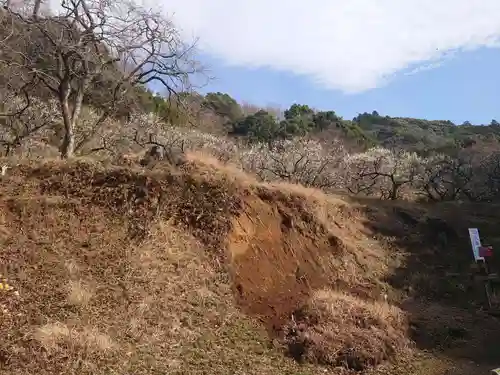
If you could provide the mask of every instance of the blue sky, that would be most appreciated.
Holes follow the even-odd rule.
[[[321,110],[333,110],[345,118],[350,119],[360,113],[375,110],[384,115],[445,120],[450,120],[458,124],[469,121],[475,124],[488,123],[494,118],[500,120],[500,49],[492,48],[483,48],[475,51],[459,53],[438,67],[409,75],[399,74],[394,77],[382,87],[372,89],[359,93],[344,93],[340,90],[320,88],[311,78],[265,68],[250,68],[227,66],[223,60],[204,55],[200,56],[202,62],[210,68],[210,74],[215,77],[200,92],[216,91],[226,92],[239,101],[244,101],[263,106],[271,104],[285,108],[294,103],[306,104]]]
[[[198,37],[198,58],[211,69],[211,74],[217,78],[204,91],[224,91],[237,99],[260,105],[274,104],[285,108],[294,102],[307,104],[318,109],[331,109],[348,119],[360,112],[376,110],[383,114],[434,119],[448,119],[456,122],[489,123],[493,117],[500,120],[500,96],[497,89],[500,85],[500,0],[311,0],[307,3],[302,0],[212,0],[141,0],[171,17],[182,38],[188,42]]]

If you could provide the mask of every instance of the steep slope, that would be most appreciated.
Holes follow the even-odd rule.
[[[419,374],[423,366],[466,375],[489,369],[499,357],[492,340],[500,333],[500,322],[469,307],[479,296],[471,291],[464,297],[458,291],[464,288],[447,284],[445,290],[430,288],[444,281],[442,265],[449,270],[466,268],[468,250],[463,243],[463,216],[451,224],[458,232],[452,255],[432,246],[432,232],[425,218],[432,208],[421,208],[329,196],[297,186],[263,185],[242,174],[195,160],[176,171],[161,163],[150,170],[131,167],[107,166],[86,161],[21,164],[1,181],[0,216],[0,272],[14,289],[0,291],[1,318],[0,367],[1,374],[28,373],[53,373],[290,374],[343,373],[357,371],[399,374]],[[485,220],[479,211],[466,217]],[[457,219],[455,207],[449,207],[448,214]]]

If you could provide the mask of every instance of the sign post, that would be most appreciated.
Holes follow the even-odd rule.
[[[480,254],[481,243],[479,233],[477,228],[469,228],[469,234],[472,247],[474,258],[476,262],[481,261],[485,261],[484,257]]]
[[[479,268],[479,275],[484,284],[484,289],[489,309],[493,309],[493,306],[497,304],[496,299],[495,286],[498,279],[498,274],[490,272],[488,261],[493,255],[493,246],[482,246],[477,228],[469,228],[469,232],[472,249],[475,261]]]

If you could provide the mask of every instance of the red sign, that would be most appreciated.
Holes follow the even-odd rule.
[[[479,255],[482,257],[491,257],[493,254],[493,247],[491,246],[483,246],[479,248]]]

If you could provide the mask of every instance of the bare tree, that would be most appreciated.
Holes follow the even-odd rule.
[[[490,200],[498,201],[500,198],[500,152],[497,151],[488,158],[488,166],[486,176],[486,181],[485,185],[489,192],[489,196]]]
[[[15,57],[11,63],[27,74],[26,81],[38,84],[49,90],[58,101],[64,129],[64,134],[60,151],[63,158],[73,157],[76,145],[75,138],[75,129],[85,99],[96,85],[104,81],[111,83],[110,92],[102,111],[93,128],[98,129],[116,110],[117,105],[134,86],[147,84],[156,81],[165,87],[173,98],[177,98],[176,92],[189,86],[189,76],[199,71],[199,67],[192,58],[193,46],[183,43],[174,25],[160,14],[137,6],[131,1],[114,2],[106,0],[61,0],[59,12],[56,16],[43,16],[38,14],[40,1],[36,0],[31,17],[24,13],[8,10],[10,16],[24,27],[25,47],[28,43],[31,48],[17,48],[17,45],[5,41],[1,47],[9,51],[9,55]]]
[[[498,198],[498,192],[500,187],[499,182],[500,178],[499,174],[500,168],[500,148],[498,143],[480,142],[472,146],[461,151],[458,157],[466,162],[470,171],[471,178],[469,183],[464,188],[463,194],[468,200],[475,201],[490,201]]]

